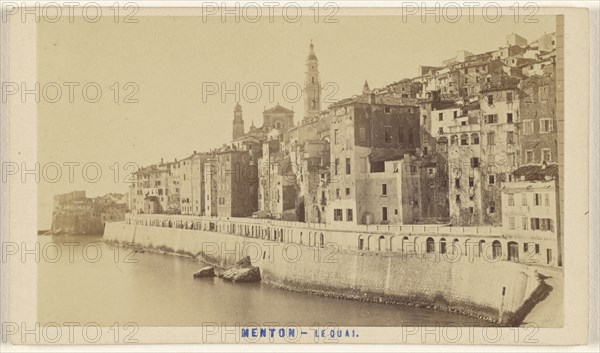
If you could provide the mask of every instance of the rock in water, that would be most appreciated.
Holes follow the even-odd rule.
[[[239,261],[230,269],[226,271],[222,274],[223,279],[227,280],[231,280],[233,282],[258,282],[261,280],[260,269],[252,265],[249,255]]]
[[[249,268],[233,268],[228,270],[223,273],[223,279],[230,280],[233,282],[258,282],[261,280],[260,271],[259,267],[251,267]]]
[[[195,278],[201,278],[210,277],[214,277],[215,275],[214,267],[210,266],[207,266],[194,273],[193,276]]]

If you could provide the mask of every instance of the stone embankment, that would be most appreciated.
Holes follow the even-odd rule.
[[[330,256],[321,248],[310,247],[302,244],[293,244],[294,253],[283,250],[286,244],[258,238],[251,238],[213,231],[157,227],[120,223],[107,224],[104,236],[105,241],[135,244],[151,251],[159,251],[198,259],[217,268],[227,269],[222,277],[237,282],[253,279],[279,288],[334,297],[385,303],[395,303],[465,314],[489,321],[498,325],[518,326],[532,309],[547,296],[548,287],[533,266],[505,261],[489,262],[479,258],[456,261],[449,261],[425,254],[404,254],[367,252],[340,250]],[[244,253],[242,249],[258,251],[258,253]]]

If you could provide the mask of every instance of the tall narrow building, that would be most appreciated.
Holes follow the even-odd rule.
[[[321,109],[321,87],[319,79],[318,60],[314,51],[314,46],[311,41],[309,54],[306,61],[305,86],[303,91],[304,97],[304,121],[309,121],[313,118],[318,116]]]
[[[233,131],[232,135],[232,139],[235,140],[244,135],[244,122],[242,116],[242,110],[241,106],[238,102],[234,109]]]

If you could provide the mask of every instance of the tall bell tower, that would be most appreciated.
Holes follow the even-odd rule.
[[[235,140],[244,135],[244,122],[242,116],[242,110],[241,106],[238,102],[234,109],[233,131],[232,137],[234,141]]]
[[[303,92],[304,98],[304,120],[307,121],[314,117],[318,116],[321,109],[321,87],[319,79],[318,60],[314,51],[314,46],[311,39],[309,54],[306,61],[305,84]]]

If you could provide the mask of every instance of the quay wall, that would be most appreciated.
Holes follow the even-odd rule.
[[[454,311],[483,318],[504,325],[517,325],[534,304],[544,283],[539,281],[535,271],[525,264],[503,261],[492,262],[481,258],[443,258],[436,254],[411,254],[379,253],[343,250],[332,247],[313,247],[292,243],[284,243],[220,232],[192,229],[169,228],[121,223],[106,224],[104,240],[122,243],[133,243],[148,248],[196,256],[209,263],[224,268],[232,265],[244,256],[250,256],[252,263],[260,268],[263,282],[277,287],[323,295],[378,302],[388,302],[429,307],[436,309]]]

